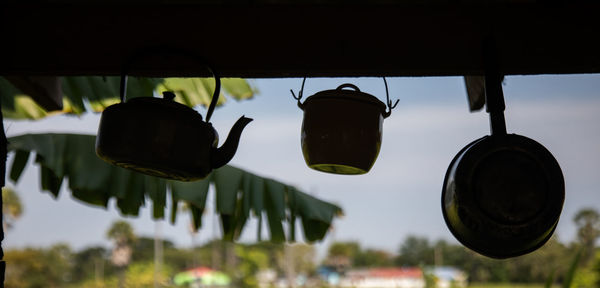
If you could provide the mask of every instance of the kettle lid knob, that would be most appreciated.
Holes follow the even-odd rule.
[[[170,100],[172,101],[175,97],[177,95],[171,91],[165,91],[161,94],[163,94],[163,99]]]

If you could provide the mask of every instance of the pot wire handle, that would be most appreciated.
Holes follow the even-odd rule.
[[[303,95],[303,91],[306,78],[307,77],[304,77],[302,83],[301,88],[297,97],[292,89],[290,89],[290,91],[294,99],[297,100],[297,104],[300,109],[304,110],[304,104],[300,102],[301,99]]]
[[[392,103],[392,99],[391,101],[389,97],[388,85],[385,77],[383,77],[386,93],[386,103],[388,110],[383,114],[384,118],[386,118],[390,116],[392,111],[398,104],[400,100],[401,99],[396,99],[396,100],[393,105]]]

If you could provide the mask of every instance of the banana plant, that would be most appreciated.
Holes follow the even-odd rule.
[[[5,118],[18,119],[40,119],[50,115],[61,113],[80,114],[87,111],[96,112],[101,112],[107,107],[120,101],[119,89],[120,83],[120,77],[82,76],[76,77],[57,77],[60,84],[62,96],[62,110],[48,112],[34,101],[32,97],[16,87],[13,82],[4,77],[0,77],[0,99],[2,106],[2,113]],[[175,100],[191,107],[199,105],[208,106],[210,102],[214,85],[214,80],[206,78],[143,78],[129,77],[126,97],[136,97],[151,96],[167,90],[172,91],[176,94]],[[221,80],[224,93],[220,94],[218,105],[226,103],[227,97],[237,100],[251,99],[257,92],[245,79],[233,78],[225,78]]]
[[[224,240],[233,240],[239,237],[248,219],[253,216],[258,219],[259,227],[257,234],[260,241],[263,219],[267,221],[271,240],[276,241],[295,240],[295,222],[300,219],[306,240],[315,241],[323,239],[335,217],[342,215],[342,209],[334,204],[320,200],[300,191],[296,187],[231,166],[226,166],[216,170],[202,181],[185,182],[170,181],[140,174],[108,164],[97,157],[94,150],[96,136],[75,134],[29,134],[10,138],[8,150],[14,151],[15,156],[9,172],[10,179],[17,183],[31,154],[35,154],[35,163],[41,168],[40,179],[42,190],[47,191],[54,197],[58,196],[64,179],[68,179],[68,188],[76,199],[89,204],[106,207],[112,197],[116,200],[117,207],[123,215],[138,215],[140,209],[148,199],[152,203],[153,217],[157,219],[165,217],[167,190],[172,198],[170,217],[172,223],[176,221],[178,203],[183,201],[188,204],[195,230],[200,228],[209,188],[214,187],[217,211],[220,215]],[[119,77],[61,77],[63,110],[54,113],[69,113],[78,114],[88,111],[99,112],[108,106],[119,101]],[[209,105],[214,87],[214,80],[199,78],[130,78],[127,87],[127,97],[149,96],[167,90],[175,92],[177,101],[188,106]],[[39,119],[51,115],[5,78],[0,77],[0,97],[3,115],[7,118],[20,119]],[[228,97],[238,100],[253,98],[255,91],[246,80],[226,78],[221,80],[223,89]],[[224,103],[226,98],[222,93],[218,104]],[[284,232],[283,223],[287,223],[288,233]]]
[[[561,287],[564,288],[571,288],[573,284],[573,281],[575,278],[583,250],[579,249],[575,254],[569,266],[569,268],[563,280]],[[552,288],[554,281],[556,270],[550,274],[545,283],[544,288]]]
[[[112,197],[116,200],[116,205],[122,214],[137,216],[148,199],[152,202],[153,217],[157,219],[165,217],[167,190],[172,200],[170,215],[171,222],[175,222],[180,200],[188,203],[195,228],[200,228],[210,186],[214,186],[217,213],[220,215],[224,240],[234,240],[239,237],[248,219],[253,216],[257,218],[259,225],[258,233],[259,241],[263,218],[267,220],[271,240],[277,242],[289,240],[294,241],[296,236],[295,225],[297,220],[301,221],[305,240],[310,241],[322,240],[330,228],[334,218],[342,214],[342,209],[336,205],[318,199],[298,190],[293,186],[228,165],[213,171],[206,179],[194,182],[183,182],[166,180],[141,174],[109,164],[99,159],[94,152],[95,136],[75,134],[29,134],[9,138],[9,151],[15,151],[15,156],[8,175],[12,181],[18,182],[31,154],[35,154],[35,162],[40,168],[40,179],[42,190],[47,191],[54,197],[58,197],[64,180],[68,178],[68,187],[73,197],[88,204],[106,207]],[[287,223],[288,233],[285,233],[283,223]]]

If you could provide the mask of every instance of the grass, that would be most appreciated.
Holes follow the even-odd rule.
[[[528,284],[508,283],[474,283],[467,286],[469,288],[543,288],[545,284],[539,283],[541,284]]]
[[[508,283],[500,284],[478,283],[474,283],[468,286],[470,288],[543,288],[560,287],[552,284],[554,281],[554,272],[547,280],[545,284],[516,284]],[[580,248],[576,254],[571,262],[569,269],[562,284],[562,287],[565,288],[571,287],[578,265],[581,256],[583,252],[583,248]]]

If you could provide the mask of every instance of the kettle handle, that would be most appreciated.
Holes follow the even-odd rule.
[[[126,99],[126,95],[128,74],[132,65],[138,63],[139,60],[145,56],[154,55],[176,55],[178,54],[195,60],[200,64],[204,65],[208,71],[212,74],[215,80],[215,88],[210,105],[209,105],[205,121],[208,123],[216,106],[221,87],[220,75],[214,70],[212,65],[202,57],[190,51],[178,48],[162,46],[153,46],[138,50],[129,56],[122,68],[119,93],[121,103],[124,103]]]
[[[211,101],[207,111],[206,120],[205,118],[206,123],[209,123],[209,121],[215,108],[218,101],[221,87],[221,84],[220,77],[217,72],[207,65],[208,70],[213,74],[215,81],[215,87]]]

